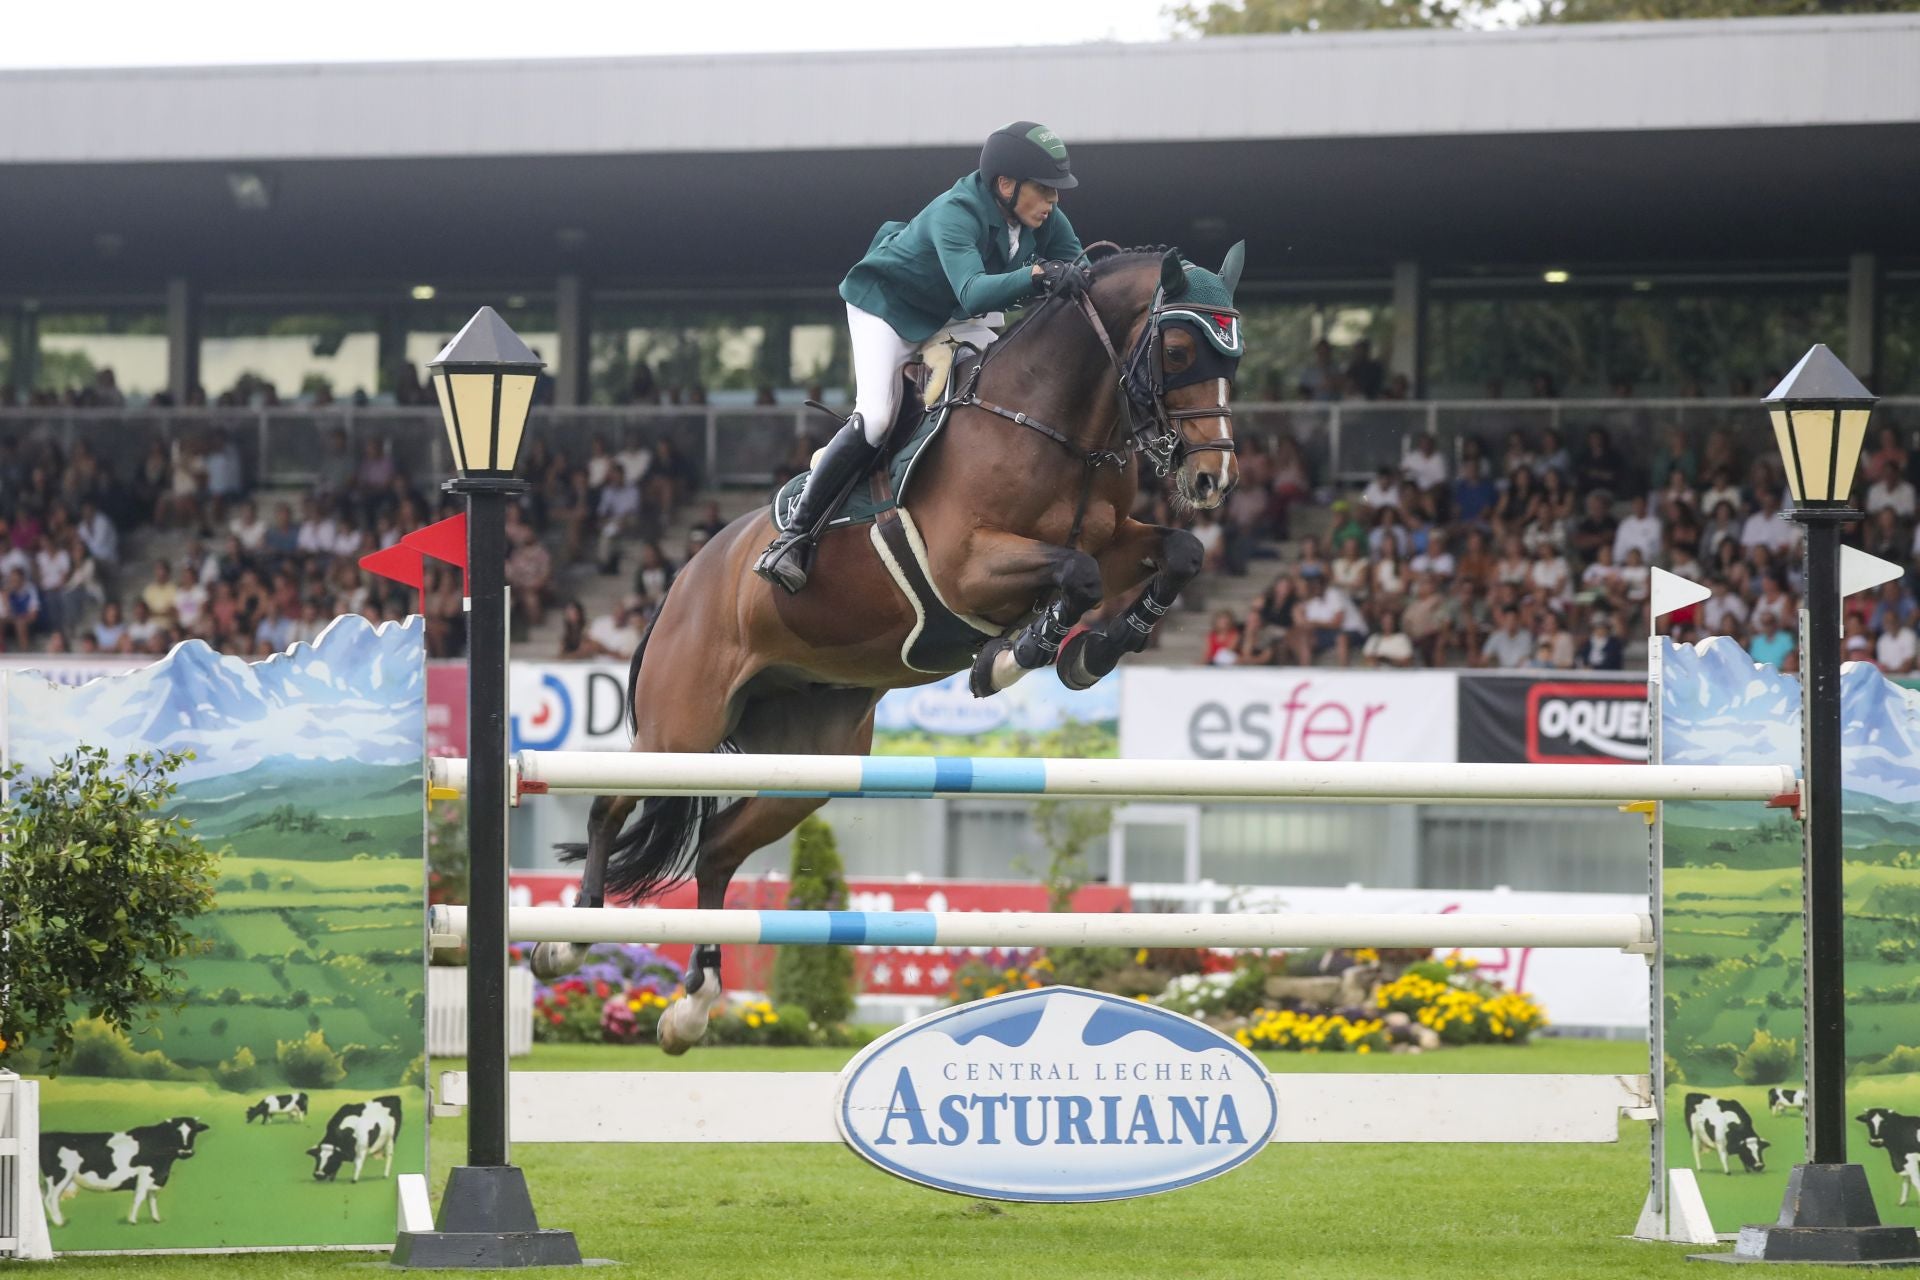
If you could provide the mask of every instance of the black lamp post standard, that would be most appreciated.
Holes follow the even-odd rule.
[[[395,1266],[499,1268],[580,1264],[581,1256],[571,1232],[539,1229],[522,1170],[511,1164],[508,1134],[508,1041],[507,674],[508,604],[505,578],[507,506],[529,487],[514,472],[542,362],[490,307],[482,307],[429,366],[459,476],[442,487],[468,501],[468,838],[469,842],[468,1037],[468,1163],[451,1171],[435,1232],[400,1232],[393,1255]]]
[[[1841,655],[1841,527],[1863,515],[1847,505],[1875,399],[1826,346],[1816,344],[1766,399],[1795,505],[1786,516],[1805,527],[1805,600],[1800,620],[1803,746],[1806,1161],[1792,1168],[1778,1222],[1743,1228],[1732,1257],[1741,1261],[1920,1262],[1920,1238],[1912,1227],[1881,1226],[1863,1167],[1846,1162],[1846,1026]]]

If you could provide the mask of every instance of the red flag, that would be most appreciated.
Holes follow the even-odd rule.
[[[359,562],[361,569],[419,591],[424,589],[424,565],[420,552],[401,543],[363,556]]]
[[[455,565],[463,570],[463,591],[466,584],[466,571],[468,567],[466,516],[462,513],[403,536],[401,545],[423,555]]]

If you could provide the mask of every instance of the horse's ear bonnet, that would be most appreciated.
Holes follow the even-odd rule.
[[[1243,270],[1245,251],[1245,240],[1237,241],[1227,252],[1218,273],[1230,296],[1235,294]]]
[[[1171,249],[1163,256],[1161,274],[1161,286],[1164,296],[1169,299],[1183,296],[1187,290],[1188,284],[1185,267],[1177,249]]]

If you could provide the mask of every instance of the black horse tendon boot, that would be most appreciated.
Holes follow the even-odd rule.
[[[813,560],[817,537],[849,491],[866,473],[880,450],[866,441],[861,415],[853,414],[826,446],[795,503],[784,531],[778,533],[756,562],[755,573],[793,594],[805,587]]]

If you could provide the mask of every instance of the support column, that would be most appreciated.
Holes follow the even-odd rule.
[[[1847,365],[1870,390],[1875,390],[1881,368],[1882,323],[1884,290],[1879,255],[1869,252],[1850,255],[1848,276]]]
[[[10,384],[18,390],[23,401],[30,397],[36,380],[39,363],[39,336],[37,303],[28,301],[22,303],[15,317],[10,338]]]
[[[193,390],[200,382],[200,325],[199,300],[189,281],[183,277],[168,280],[166,291],[166,326],[168,350],[168,390],[176,405],[186,405]]]
[[[372,394],[397,392],[398,387],[398,375],[406,359],[407,320],[404,310],[397,306],[388,306],[378,312],[377,322],[376,385],[368,390]]]
[[[562,274],[556,282],[555,307],[558,348],[554,381],[555,404],[560,407],[574,407],[587,404],[590,400],[589,379],[590,369],[589,330],[586,293],[581,277],[576,274]]]
[[[1392,301],[1394,318],[1393,343],[1388,366],[1390,375],[1403,374],[1408,378],[1411,398],[1420,399],[1425,397],[1426,329],[1425,307],[1427,291],[1425,274],[1421,264],[1415,261],[1401,261],[1394,264],[1392,282]]]

